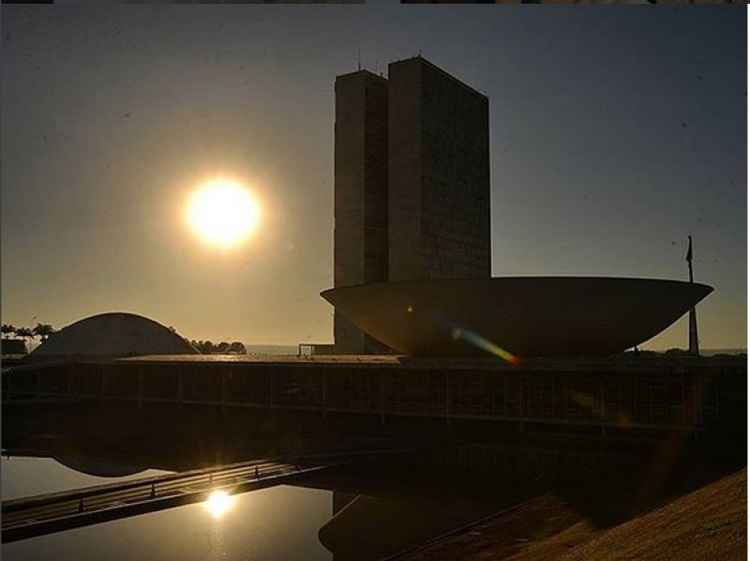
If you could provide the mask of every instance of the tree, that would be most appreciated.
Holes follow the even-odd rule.
[[[16,333],[17,329],[16,327],[11,324],[2,324],[1,328],[1,332],[4,336],[5,335]]]
[[[34,337],[34,333],[32,329],[24,327],[14,329],[17,336],[23,339],[32,338]]]
[[[241,342],[228,343],[223,341],[218,344],[215,344],[209,340],[193,340],[189,343],[198,350],[202,354],[222,353],[247,354],[245,347]]]
[[[192,341],[193,346],[202,354],[210,354],[216,350],[212,342],[207,340],[205,341],[201,340],[199,341]]]
[[[229,353],[240,354],[247,354],[247,351],[243,343],[235,341],[230,344],[228,351]]]
[[[43,324],[39,323],[33,328],[32,333],[34,335],[40,337],[41,341],[44,342],[52,335],[56,332],[52,325],[48,324]]]

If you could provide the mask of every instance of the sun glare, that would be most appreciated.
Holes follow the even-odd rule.
[[[204,503],[204,506],[214,519],[219,519],[232,507],[234,500],[227,492],[218,490],[212,492]]]
[[[204,241],[211,245],[226,248],[234,246],[247,239],[257,227],[259,220],[259,206],[248,190],[241,185],[231,181],[218,179],[201,186],[191,197],[187,209],[187,222],[196,234]]]

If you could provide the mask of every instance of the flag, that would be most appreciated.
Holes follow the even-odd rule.
[[[686,257],[686,261],[691,262],[692,260],[692,238],[693,237],[689,236],[689,245]]]

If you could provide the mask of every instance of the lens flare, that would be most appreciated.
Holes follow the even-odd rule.
[[[212,492],[204,503],[204,506],[214,519],[219,519],[234,505],[234,499],[227,492],[218,490]]]
[[[248,238],[258,224],[260,212],[258,204],[247,189],[235,182],[222,179],[216,179],[202,186],[190,198],[187,209],[186,218],[189,225],[200,238],[211,245],[226,248],[236,245]]]
[[[454,340],[461,339],[514,365],[519,365],[522,359],[503,349],[494,343],[486,339],[473,331],[463,328],[456,327],[452,329],[451,333]]]

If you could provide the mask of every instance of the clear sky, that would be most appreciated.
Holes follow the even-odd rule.
[[[385,73],[387,63],[419,53],[487,95],[490,100],[492,213],[492,269],[494,275],[605,275],[685,279],[686,235],[693,234],[696,279],[717,289],[698,309],[703,347],[745,347],[746,337],[747,263],[746,10],[728,7],[675,8],[492,6],[405,6],[386,4],[335,6],[2,6],[2,322],[25,325],[46,322],[58,328],[88,315],[106,311],[133,311],[173,326],[188,338],[286,344],[332,341],[332,309],[318,294],[332,285],[334,76],[356,69],[358,48],[365,68]],[[218,173],[245,181],[262,205],[262,224],[250,241],[234,250],[217,251],[198,243],[183,223],[183,208],[188,195],[200,181]],[[685,318],[647,345],[656,348],[688,345]]]

